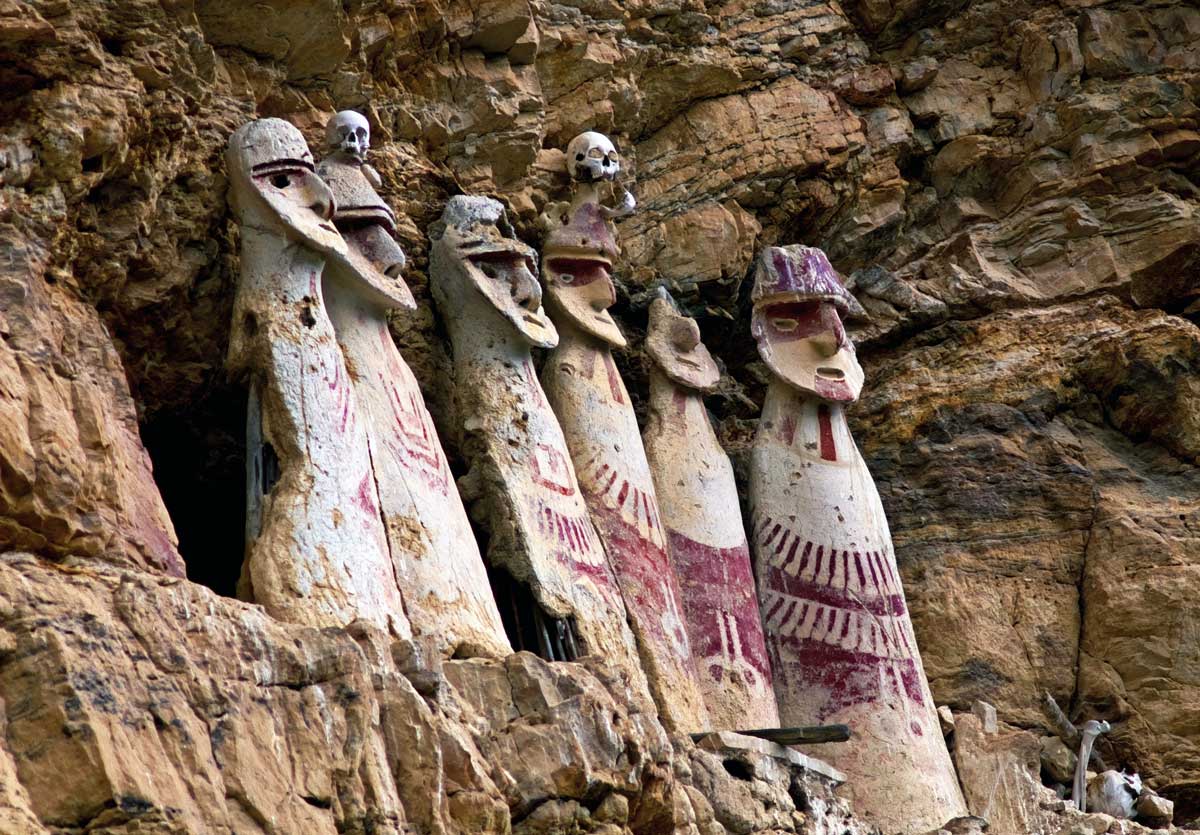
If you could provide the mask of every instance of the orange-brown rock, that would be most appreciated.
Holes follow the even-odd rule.
[[[409,641],[391,642],[375,627],[359,622],[344,630],[303,627],[273,621],[260,608],[223,598],[184,580],[76,561],[63,566],[12,553],[0,557],[0,700],[6,717],[0,750],[0,828],[13,834],[86,831],[111,833],[457,833],[562,832],[569,818],[581,833],[685,832],[689,823],[738,816],[751,829],[807,833],[813,825],[864,833],[821,772],[748,753],[737,770],[682,738],[669,739],[652,715],[633,713],[609,691],[602,669],[586,664],[548,664],[525,652],[501,661],[479,659],[424,663]]]
[[[444,438],[454,419],[442,379],[450,367],[429,302],[424,232],[451,193],[471,191],[499,196],[530,245],[541,209],[565,184],[558,148],[585,128],[615,133],[640,212],[620,222],[624,254],[615,315],[633,336],[642,327],[644,288],[669,281],[692,306],[728,381],[709,403],[739,470],[764,387],[743,320],[749,257],[763,245],[799,242],[824,248],[872,317],[855,332],[871,392],[850,418],[880,489],[935,699],[962,711],[983,697],[1012,725],[1040,729],[1039,690],[1046,688],[1079,717],[1114,721],[1103,752],[1110,765],[1137,768],[1187,822],[1200,814],[1194,605],[1199,595],[1191,521],[1200,505],[1195,403],[1200,248],[1195,172],[1200,153],[1200,10],[1185,0],[1097,3],[744,0],[518,0],[259,4],[216,2],[0,0],[0,268],[5,278],[0,521],[8,546],[153,566],[132,517],[147,484],[134,429],[145,437],[192,576],[231,591],[241,552],[242,404],[221,370],[237,266],[221,153],[232,129],[253,117],[285,116],[315,142],[331,112],[359,108],[371,121],[382,194],[394,210],[420,309],[394,329]],[[637,357],[621,369],[631,392],[646,388]],[[576,819],[568,803],[544,814]]]

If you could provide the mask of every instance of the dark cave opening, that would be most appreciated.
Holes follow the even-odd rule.
[[[188,578],[224,596],[234,597],[243,559],[246,508],[245,437],[247,395],[241,388],[230,385],[210,390],[201,400],[178,410],[161,411],[151,416],[141,427],[142,440],[153,462],[154,476],[178,536],[181,555],[186,565]]]
[[[574,624],[568,619],[556,618],[544,611],[527,584],[517,581],[505,569],[488,565],[487,570],[490,583],[506,634],[515,651],[530,651],[547,661],[575,661],[581,653]]]

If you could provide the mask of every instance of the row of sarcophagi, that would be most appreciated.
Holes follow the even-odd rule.
[[[362,116],[346,110],[329,121],[326,157],[317,165],[297,128],[276,118],[253,121],[232,134],[228,154],[233,203],[241,225],[241,271],[228,364],[249,382],[247,546],[240,593],[283,620],[332,627],[363,618],[446,657],[503,656],[517,646],[558,661],[598,655],[628,686],[629,698],[681,732],[845,721],[856,730],[856,741],[822,751],[847,774],[859,810],[883,824],[932,828],[964,811],[915,643],[880,498],[846,425],[844,406],[857,398],[864,377],[842,323],[858,306],[820,250],[799,246],[766,248],[756,263],[752,331],[772,378],[752,451],[749,479],[750,531],[743,526],[732,468],[711,427],[702,397],[720,378],[696,326],[665,295],[652,303],[645,349],[652,362],[647,425],[641,429],[612,353],[626,342],[607,309],[616,301],[611,271],[619,253],[612,220],[635,209],[633,195],[614,185],[621,160],[607,137],[585,132],[566,148],[572,193],[545,211],[546,234],[540,259],[515,237],[499,201],[456,195],[430,230],[431,291],[452,345],[458,444],[470,471],[455,482],[417,382],[388,331],[388,311],[415,305],[404,281],[393,212],[376,191],[378,176],[365,161],[370,129]],[[539,380],[531,351],[549,350]],[[608,187],[623,195],[615,209],[602,202]],[[481,549],[471,520],[487,538]]]

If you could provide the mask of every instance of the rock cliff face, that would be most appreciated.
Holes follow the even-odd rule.
[[[594,730],[602,750],[637,749],[639,777],[615,753],[599,779],[556,768],[571,735],[543,747],[522,743],[520,733],[486,731],[398,683],[404,676],[370,635],[329,635],[281,625],[171,575],[231,593],[242,555],[242,396],[223,370],[237,259],[222,153],[231,130],[256,115],[289,118],[315,143],[330,111],[356,107],[370,116],[383,193],[397,213],[420,311],[393,324],[444,435],[453,437],[446,350],[427,295],[425,230],[454,192],[490,193],[505,201],[525,240],[536,243],[536,215],[565,188],[559,147],[591,127],[617,137],[641,210],[621,223],[618,317],[634,337],[645,322],[646,287],[665,281],[689,308],[728,375],[711,405],[740,467],[766,380],[748,334],[747,268],[760,245],[800,242],[825,248],[871,317],[855,333],[867,374],[866,396],[851,416],[884,500],[935,699],[963,710],[982,697],[1014,726],[1038,727],[1040,691],[1115,726],[1101,746],[1107,760],[1137,769],[1188,820],[1200,813],[1200,338],[1200,224],[1200,10],[1187,1],[717,0],[271,1],[249,5],[228,0],[0,0],[0,547],[84,567],[59,569],[22,557],[3,563],[0,688],[8,717],[0,762],[0,806],[49,828],[118,827],[139,809],[146,779],[179,815],[178,830],[379,831],[406,825],[428,832],[450,819],[467,830],[551,831],[568,819],[650,832],[686,804],[701,831],[751,831],[774,824],[733,823],[662,787],[704,787],[703,766],[675,782],[654,776],[690,763],[663,755],[655,729]],[[613,696],[581,671],[540,707],[504,707],[502,678],[560,675],[454,661],[440,677],[464,702],[482,678],[474,715],[581,730],[589,721],[554,714],[563,698],[608,705]],[[396,795],[407,742],[442,759],[427,772],[455,775],[433,800]],[[644,365],[635,351],[621,368],[635,397],[645,391]],[[150,774],[126,772],[113,754],[132,745]],[[222,722],[247,722],[232,749],[220,742]],[[45,801],[62,778],[79,782],[71,797]],[[545,751],[546,763],[512,769],[530,750]],[[267,762],[249,739],[274,740]],[[374,715],[400,717],[374,731]]]
[[[791,768],[754,750],[717,753],[668,738],[655,718],[627,711],[620,687],[577,664],[549,664],[528,653],[432,666],[372,626],[322,630],[276,623],[255,607],[225,599],[186,581],[94,565],[51,566],[28,555],[10,554],[0,561],[0,693],[5,744],[0,750],[0,831],[7,833],[413,833],[591,833],[750,832],[865,833],[820,773]]]

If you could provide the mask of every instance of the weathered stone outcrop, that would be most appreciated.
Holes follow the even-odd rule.
[[[0,548],[27,548],[53,555],[77,554],[182,576],[185,567],[178,553],[175,532],[153,479],[149,457],[139,441],[136,406],[130,396],[120,357],[96,311],[75,296],[73,275],[58,272],[43,242],[10,224],[0,226],[0,447]],[[17,199],[7,208],[13,217],[28,209],[31,201]]]
[[[450,368],[429,304],[424,233],[452,191],[490,193],[505,201],[522,236],[535,245],[537,215],[564,184],[559,147],[582,129],[615,130],[640,213],[621,220],[617,319],[636,336],[644,287],[669,280],[728,373],[711,407],[740,472],[765,382],[743,323],[749,262],[760,246],[800,242],[824,248],[872,317],[854,335],[871,386],[850,417],[887,512],[934,700],[962,709],[985,697],[1015,726],[1042,726],[1036,698],[1044,687],[1082,716],[1113,720],[1104,753],[1111,763],[1133,767],[1176,804],[1177,821],[1200,815],[1196,601],[1197,425],[1197,159],[1200,152],[1200,10],[1184,0],[1097,3],[745,0],[521,0],[255,4],[129,0],[0,0],[0,267],[4,282],[4,428],[0,432],[0,545],[181,571],[133,430],[140,420],[192,575],[231,589],[241,551],[241,520],[214,511],[227,495],[240,497],[243,408],[221,369],[238,264],[221,155],[231,130],[253,117],[284,116],[316,141],[330,112],[353,106],[371,118],[382,194],[395,211],[419,311],[394,323],[398,341],[443,431],[454,421],[442,378]],[[646,389],[636,358],[621,369],[631,392]]]
[[[824,776],[751,751],[716,753],[667,736],[654,716],[631,712],[610,691],[594,658],[579,664],[548,664],[525,652],[500,660],[424,661],[407,641],[393,642],[370,624],[323,630],[275,622],[257,607],[222,598],[185,580],[79,562],[53,564],[22,553],[0,557],[0,703],[6,718],[0,756],[0,828],[7,833],[335,833],[560,833],[864,832]]]

